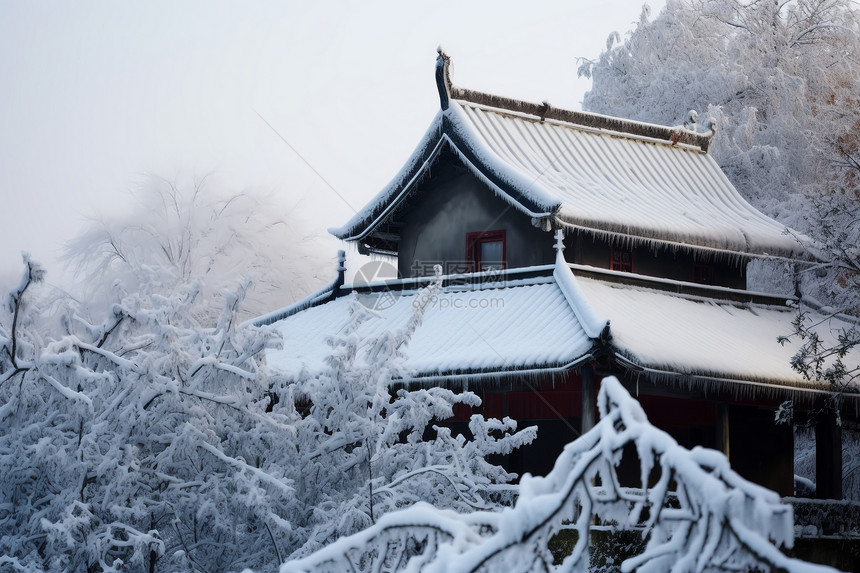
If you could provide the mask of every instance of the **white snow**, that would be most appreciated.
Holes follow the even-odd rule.
[[[578,281],[586,298],[598,313],[611,318],[612,343],[622,355],[640,366],[673,372],[819,389],[819,384],[806,380],[791,368],[791,358],[797,350],[797,344],[779,345],[777,338],[792,333],[796,312],[793,308],[739,303],[678,294],[581,277]],[[835,341],[834,334],[828,327],[851,326],[834,319],[816,328],[823,340]],[[852,361],[860,361],[860,351],[852,350]]]
[[[597,232],[619,234],[638,241],[688,245],[738,253],[795,257],[805,251],[794,237],[786,233],[786,227],[755,209],[737,192],[712,157],[698,149],[640,137],[532,117],[453,99],[448,109],[437,116],[417,148],[398,175],[384,189],[344,226],[329,230],[341,238],[356,239],[397,206],[429,168],[442,143],[447,141],[469,167],[498,195],[530,217],[553,217],[564,224]],[[499,189],[493,179],[511,190]]]
[[[562,221],[585,228],[626,234],[647,239],[668,241],[745,253],[765,253],[788,256],[803,252],[796,240],[784,233],[785,226],[767,217],[748,204],[733,187],[714,160],[707,154],[687,147],[646,141],[640,138],[582,128],[574,125],[525,117],[465,102],[457,102],[467,120],[462,129],[473,132],[472,145],[491,150],[506,166],[528,174],[531,183],[522,190],[527,195],[556,197],[562,204],[558,216]]]
[[[830,568],[798,561],[782,555],[777,546],[793,546],[792,507],[781,502],[778,494],[747,481],[732,471],[723,453],[699,448],[688,450],[678,445],[669,435],[650,425],[643,410],[614,377],[602,381],[598,399],[601,421],[573,443],[568,444],[547,477],[523,476],[516,505],[498,512],[477,511],[464,514],[438,510],[423,504],[387,515],[358,534],[342,538],[302,560],[287,562],[281,568],[281,573],[348,570],[358,562],[359,569],[436,572],[497,571],[519,572],[556,569],[546,543],[561,529],[576,528],[579,541],[558,569],[568,571],[588,571],[587,542],[594,518],[614,522],[618,530],[640,527],[649,538],[644,552],[625,561],[620,570],[650,572],[779,569],[794,573],[835,571]],[[639,455],[643,483],[638,489],[620,487],[615,469],[625,445],[633,444]],[[652,467],[659,472],[655,485],[647,487]]]
[[[411,341],[404,367],[418,375],[431,375],[452,372],[478,372],[562,365],[578,360],[590,352],[593,345],[557,283],[543,283],[520,286],[474,290],[445,289],[433,298]],[[325,343],[326,337],[339,332],[348,322],[349,297],[341,297],[325,304],[302,311],[275,324],[283,337],[283,350],[268,350],[267,362],[270,368],[289,375],[296,375],[304,369],[313,372],[319,371],[330,350]],[[375,312],[381,320],[367,321],[359,326],[358,335],[361,340],[373,339],[382,332],[398,330],[405,326],[416,302],[416,291],[395,292],[388,293],[359,294],[359,300],[368,305],[380,305]]]
[[[557,194],[552,190],[536,184],[534,166],[524,162],[520,163],[512,161],[503,152],[511,142],[505,141],[495,126],[483,126],[467,113],[471,109],[465,103],[452,100],[449,108],[445,112],[455,134],[479,160],[482,168],[502,179],[504,183],[516,189],[533,202],[539,208],[548,212],[553,212],[559,208],[561,201]],[[493,135],[498,138],[493,142]]]
[[[553,272],[553,276],[570,304],[588,336],[594,339],[598,339],[604,329],[610,322],[599,315],[591,304],[589,304],[577,280],[563,256],[563,247],[557,251],[556,263]]]
[[[609,324],[610,350],[636,368],[642,368],[658,378],[690,374],[721,383],[742,383],[749,389],[759,386],[809,391],[827,389],[823,383],[807,380],[791,368],[791,360],[800,345],[793,339],[781,345],[777,338],[791,335],[796,314],[795,306],[736,302],[727,298],[741,291],[708,286],[711,297],[675,293],[684,283],[662,279],[652,280],[653,288],[623,284],[623,273],[603,271],[611,281],[577,276],[578,265],[570,266],[560,257],[554,266],[535,267],[531,270],[553,275],[523,279],[509,272],[496,288],[450,286],[443,288],[429,306],[411,341],[404,368],[417,379],[509,371],[547,371],[570,366],[592,355],[605,327]],[[325,339],[339,332],[349,320],[348,296],[305,309],[275,324],[283,339],[283,348],[267,350],[268,366],[288,376],[321,371],[329,350]],[[364,322],[359,329],[360,339],[373,338],[385,330],[403,329],[416,299],[415,290],[393,290],[358,295],[366,305],[382,305],[375,312],[381,320]],[[834,343],[839,329],[852,326],[836,317],[828,320],[814,310],[805,308],[824,343]],[[396,286],[409,288],[427,280],[406,279]],[[860,349],[851,349],[847,360],[860,363]]]

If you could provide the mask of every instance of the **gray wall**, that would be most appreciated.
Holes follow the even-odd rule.
[[[446,273],[466,271],[466,233],[499,230],[506,230],[506,252],[507,268],[513,268],[552,263],[554,259],[553,234],[531,226],[530,219],[498,197],[470,172],[440,162],[432,179],[424,183],[418,191],[418,195],[400,217],[404,225],[398,253],[400,275],[406,277],[431,275],[433,263],[442,263]]]
[[[423,182],[398,217],[403,226],[398,255],[399,273],[404,277],[433,275],[433,264],[441,263],[446,274],[466,271],[466,234],[473,232],[506,230],[507,269],[554,263],[555,257],[553,234],[534,227],[529,218],[497,196],[451,155],[440,159],[433,168],[431,177]],[[690,251],[655,250],[646,246],[633,247],[633,273],[692,282],[694,263],[709,263],[712,267],[713,284],[742,289],[746,288],[746,260],[730,260],[709,255],[695,259]],[[578,231],[565,238],[567,262],[609,268],[611,245],[606,239]]]

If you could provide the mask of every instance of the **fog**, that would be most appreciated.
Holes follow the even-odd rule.
[[[274,191],[297,218],[319,233],[322,253],[338,247],[325,237],[325,228],[343,223],[394,175],[420,139],[439,106],[434,77],[435,50],[440,43],[453,58],[453,81],[460,86],[577,109],[590,82],[576,78],[577,57],[597,58],[610,32],[630,30],[641,13],[641,0],[422,2],[291,2],[161,1],[142,3],[98,2],[0,2],[0,198],[4,207],[0,252],[0,282],[20,273],[22,250],[45,264],[55,285],[67,280],[57,259],[65,243],[94,218],[129,208],[130,192],[155,175],[182,183],[208,176],[221,187]]]

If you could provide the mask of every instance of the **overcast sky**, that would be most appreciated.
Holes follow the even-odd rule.
[[[456,85],[577,110],[590,82],[576,78],[577,57],[597,58],[610,32],[631,30],[641,11],[643,0],[361,2],[233,2],[211,1],[87,2],[0,0],[0,194],[3,222],[0,233],[0,280],[20,272],[20,253],[24,249],[46,265],[55,282],[62,279],[57,259],[65,241],[77,234],[92,216],[128,208],[130,192],[152,174],[183,182],[212,173],[221,186],[275,191],[300,217],[322,233],[329,226],[340,225],[393,177],[424,133],[439,106],[434,77],[435,50],[440,43],[454,60],[453,80]],[[663,6],[663,0],[650,2],[653,15]],[[302,156],[292,151],[266,121]]]

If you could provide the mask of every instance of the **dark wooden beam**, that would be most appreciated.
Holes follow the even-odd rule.
[[[816,497],[820,499],[842,499],[843,495],[842,488],[842,435],[841,428],[837,422],[836,413],[831,411],[827,406],[821,406],[815,425],[816,449]]]

